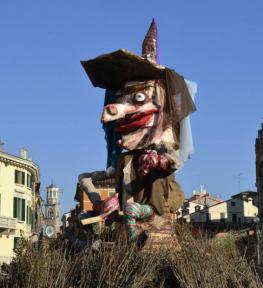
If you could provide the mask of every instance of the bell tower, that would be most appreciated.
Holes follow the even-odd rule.
[[[59,195],[60,197],[61,189],[52,183],[52,184],[47,187],[46,188],[46,193],[45,216],[45,229],[44,233],[46,237],[51,238],[56,238],[58,233],[60,232],[61,221]]]

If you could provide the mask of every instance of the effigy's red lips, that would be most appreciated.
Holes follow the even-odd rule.
[[[152,115],[158,111],[157,109],[152,109],[146,112],[128,115],[123,119],[119,120],[117,123],[116,132],[123,133],[121,134],[126,134],[137,130],[137,129],[141,128],[146,124],[148,123],[152,116]]]

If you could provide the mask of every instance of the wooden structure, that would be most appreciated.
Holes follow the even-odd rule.
[[[94,187],[95,185],[96,191],[100,193],[101,200],[104,200],[111,196],[115,194],[115,179],[113,178],[109,178],[109,179],[93,181]],[[93,211],[93,206],[87,194],[87,193],[80,189],[79,184],[77,184],[75,197],[74,198],[79,204],[81,212],[82,211]]]

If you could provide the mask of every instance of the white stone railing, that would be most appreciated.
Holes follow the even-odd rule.
[[[4,263],[9,264],[10,264],[11,260],[12,262],[12,257],[8,256],[0,256],[0,265]]]
[[[0,228],[11,229],[16,229],[17,220],[18,219],[9,217],[1,216],[0,216]]]
[[[31,226],[32,225],[28,224],[27,223],[26,228],[25,230],[27,234],[31,234],[32,232]]]

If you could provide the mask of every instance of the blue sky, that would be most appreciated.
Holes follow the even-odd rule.
[[[202,184],[213,194],[226,198],[238,192],[238,174],[242,173],[240,177],[240,188],[255,190],[255,160],[254,143],[263,116],[262,83],[263,19],[262,15],[263,1],[226,0],[216,1],[207,0],[171,1],[112,1],[15,1],[0,1],[0,137],[5,143],[5,152],[17,155],[21,147],[26,147],[31,158],[39,165],[41,170],[42,190],[53,181],[63,189],[62,204],[63,212],[75,206],[73,198],[78,174],[88,171],[105,169],[106,150],[103,132],[100,122],[104,91],[91,85],[79,62],[121,48],[126,48],[140,55],[142,41],[153,16],[158,21],[161,64],[174,69],[186,78],[197,82],[199,87],[197,98],[197,112],[191,117],[195,148],[195,153],[179,173],[177,177],[187,196]]]

